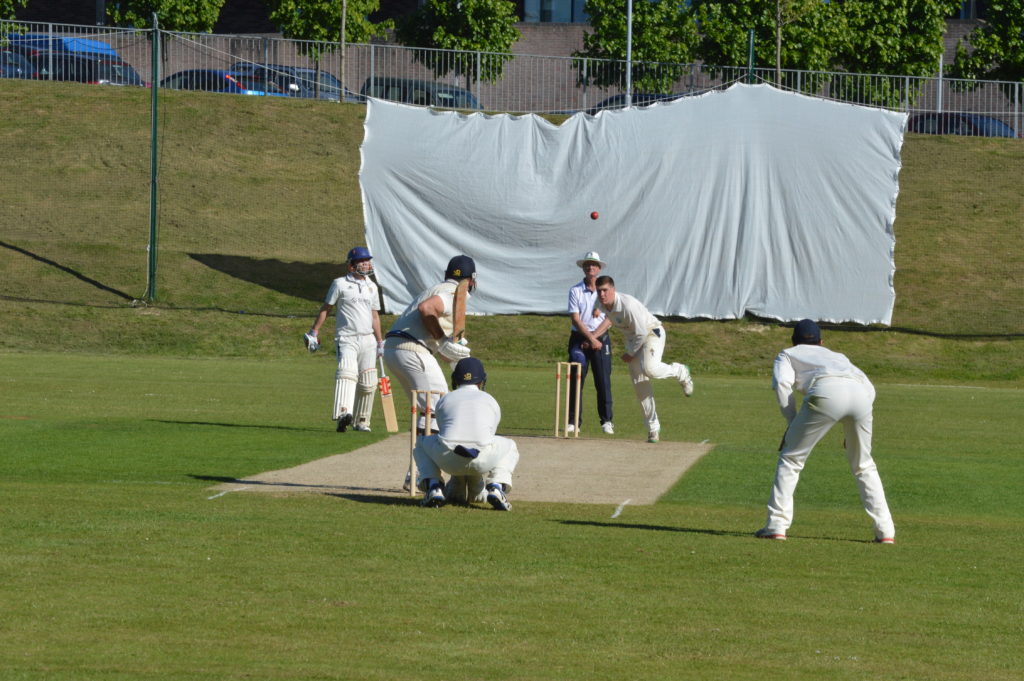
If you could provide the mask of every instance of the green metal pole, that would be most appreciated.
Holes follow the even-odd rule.
[[[153,12],[151,82],[151,179],[150,202],[150,231],[148,251],[148,281],[146,295],[146,300],[153,303],[156,299],[157,257],[157,225],[158,170],[158,88],[160,69],[160,37],[157,14]]]
[[[748,34],[748,83],[754,83],[754,29],[749,29]]]

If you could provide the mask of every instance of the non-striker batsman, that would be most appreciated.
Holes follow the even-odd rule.
[[[345,432],[350,425],[357,431],[370,431],[370,421],[378,378],[376,366],[377,357],[384,351],[379,314],[378,287],[369,277],[373,272],[372,257],[368,249],[361,245],[349,250],[347,257],[348,274],[333,281],[311,328],[304,336],[307,348],[313,353],[319,346],[318,331],[333,308],[337,307],[335,340],[338,363],[336,374],[333,413],[338,432]]]

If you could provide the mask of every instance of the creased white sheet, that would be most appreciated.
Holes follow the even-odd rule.
[[[657,315],[730,319],[749,314],[787,321],[806,317],[829,322],[890,323],[894,301],[894,220],[906,114],[838,103],[780,91],[766,85],[735,85],[730,88],[641,109],[606,111],[595,117],[577,114],[558,127],[536,116],[443,113],[372,99],[368,104],[360,174],[367,240],[390,313],[401,309],[423,289],[441,279],[449,257],[465,252],[478,262],[478,288],[468,308],[475,314],[564,313],[568,288],[582,277],[574,262],[587,250],[600,251],[619,290],[639,297]]]

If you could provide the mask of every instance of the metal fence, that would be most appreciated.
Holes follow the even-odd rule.
[[[153,30],[7,22],[8,49],[23,44],[32,36],[37,47],[63,46],[62,39],[94,56],[111,56],[89,51],[95,41],[110,47],[115,57],[130,65],[141,81],[178,85],[167,78],[185,70],[218,69],[249,77],[244,84],[250,92],[354,101],[366,94],[439,107],[474,108],[497,112],[524,113],[570,113],[622,106],[627,65],[624,61],[412,48],[389,44],[346,44],[292,40],[275,37],[199,34],[158,31],[162,57],[153,69]],[[1017,82],[955,80],[947,78],[823,72],[737,66],[638,62],[631,64],[633,83],[658,83],[657,92],[681,96],[699,93],[741,81],[771,83],[785,89],[844,102],[884,107],[919,114],[944,114],[947,119],[965,113],[993,118],[1024,137],[1024,84]],[[963,125],[934,117],[918,131],[992,136],[992,127]],[[41,49],[34,62],[51,68],[40,68],[38,78],[61,79],[52,63],[62,53]],[[492,81],[473,77],[480,74],[496,74]],[[464,90],[473,97],[463,98],[449,96]]]
[[[234,98],[168,93],[154,110],[160,92],[84,85],[0,82],[0,136],[6,160],[0,167],[0,298],[86,306],[121,305],[143,296],[159,250],[161,271],[159,304],[307,316],[336,268],[335,260],[363,234],[356,165],[358,132],[351,124],[359,109],[334,107],[333,100],[360,101],[361,91],[387,94],[415,104],[466,106],[469,100],[455,96],[464,89],[482,109],[515,113],[591,111],[611,96],[621,106],[623,62],[517,55],[502,61],[503,74],[492,83],[470,77],[503,56],[414,49],[385,44],[306,43],[269,36],[228,36],[51,24],[20,24],[5,29],[11,53],[28,54],[41,79],[136,83],[183,82],[182,71],[218,69],[230,71],[242,92],[318,98],[272,106],[256,97]],[[903,147],[894,326],[932,333],[1024,334],[1019,310],[1024,308],[1020,178],[1024,175],[1024,146],[1015,140],[961,140],[920,137]],[[945,79],[782,71],[781,87],[836,100],[883,106],[931,117],[935,132],[986,133],[969,127],[954,130],[937,116],[985,116],[1018,130],[1024,129],[1021,83],[967,83]],[[642,63],[633,72],[645,81],[668,79],[670,92],[683,96],[745,80],[776,83],[774,69]],[[119,68],[74,70],[75,62],[113,64]],[[932,269],[939,268],[950,286],[935,287]],[[654,94],[637,87],[636,104],[646,103]],[[150,248],[156,222],[159,226],[159,248]]]

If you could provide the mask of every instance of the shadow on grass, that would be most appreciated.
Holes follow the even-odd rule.
[[[264,429],[300,432],[324,432],[324,428],[310,427],[280,426],[253,424],[216,422],[193,421],[186,421],[155,419],[147,419],[151,422],[175,425],[190,425],[229,428]]]
[[[189,257],[205,266],[241,280],[290,296],[313,301],[320,301],[327,286],[334,279],[345,274],[346,269],[343,264],[333,263],[287,262],[275,259],[263,259],[244,256],[196,253],[188,253]]]
[[[127,301],[133,301],[134,297],[126,293],[104,284],[81,273],[71,268],[45,257],[14,245],[0,240],[0,247],[6,248],[31,258],[39,262],[69,274],[86,283],[98,289],[115,295]]]
[[[248,487],[284,488],[281,491],[294,490],[298,491],[303,490],[362,503],[369,503],[387,505],[419,505],[419,497],[409,497],[403,494],[396,497],[394,489],[374,488],[359,486],[350,486],[333,484],[329,485],[321,485],[305,483],[291,483],[279,481],[269,481],[213,475],[187,474],[192,479],[207,482],[225,484],[235,484]]]
[[[569,520],[553,521],[566,525],[588,526],[621,529],[674,532],[693,534],[702,534],[714,536],[725,536],[755,538],[753,532],[743,532],[697,528],[678,527],[643,524]],[[787,540],[797,539],[842,542],[858,544],[875,544],[873,540],[852,539],[840,537],[810,536],[800,536],[789,534]]]

